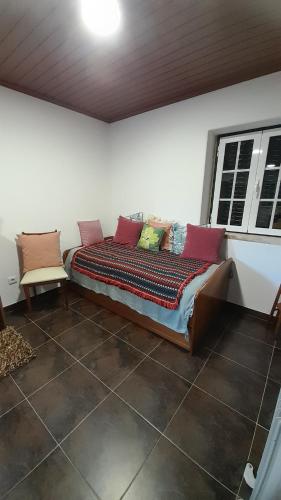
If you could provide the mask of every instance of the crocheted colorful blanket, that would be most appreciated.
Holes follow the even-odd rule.
[[[177,309],[184,289],[194,277],[203,273],[207,270],[210,264],[200,260],[183,258],[166,250],[162,250],[157,253],[116,243],[111,239],[77,250],[74,255],[71,264],[73,269],[96,280],[119,287],[145,299],[149,300],[169,309]]]

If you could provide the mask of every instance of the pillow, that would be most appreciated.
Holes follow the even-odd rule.
[[[53,233],[33,234],[23,234],[19,236],[19,243],[22,249],[23,267],[23,273],[36,269],[48,267],[58,267],[63,265],[61,257],[60,246],[60,232],[51,232]]]
[[[225,228],[209,228],[187,224],[187,235],[185,246],[181,257],[186,258],[194,258],[205,261],[217,264],[221,262],[220,251],[225,232]]]
[[[136,246],[143,226],[143,222],[133,221],[121,216],[119,216],[118,220],[118,224],[115,235],[113,239],[114,242],[122,244],[127,244],[131,246]]]
[[[183,226],[178,223],[174,223],[172,227],[173,238],[172,243],[172,247],[171,251],[176,254],[181,254],[183,251],[186,239],[187,232],[187,228],[185,224],[185,226]]]
[[[138,248],[149,250],[156,252],[158,252],[160,247],[161,241],[166,231],[162,228],[156,228],[151,226],[147,224],[144,224],[140,238],[138,242]]]
[[[129,219],[135,221],[142,221],[143,223],[143,212],[136,212],[138,213],[131,214],[126,217]]]
[[[172,227],[172,223],[166,222],[161,222],[161,220],[149,219],[147,222],[147,224],[155,228],[160,228],[164,229],[164,234],[161,243],[161,249],[171,250],[170,235],[170,234]]]
[[[87,246],[100,242],[104,240],[101,225],[99,220],[95,220],[93,221],[79,221],[78,224],[80,233],[81,241],[82,246]]]

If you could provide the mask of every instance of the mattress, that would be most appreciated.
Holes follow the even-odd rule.
[[[202,286],[215,271],[219,265],[213,264],[203,273],[197,276],[184,288],[180,302],[177,309],[168,309],[156,303],[138,296],[128,291],[107,283],[95,280],[71,268],[71,262],[74,254],[81,246],[71,250],[68,255],[65,264],[65,268],[68,275],[71,280],[81,286],[93,291],[107,296],[114,300],[126,305],[141,314],[147,316],[153,320],[183,335],[188,336],[188,322],[193,313],[194,301],[197,290]]]

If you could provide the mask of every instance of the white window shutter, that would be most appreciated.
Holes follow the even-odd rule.
[[[257,234],[266,234],[270,235],[281,236],[281,129],[275,129],[263,132],[261,146],[261,150],[255,183],[255,186],[249,223],[249,232]]]
[[[216,179],[214,192],[212,216],[211,215],[212,227],[225,227],[228,231],[247,232],[250,214],[254,184],[256,177],[262,132],[256,132],[247,134],[223,138],[220,140],[218,153]]]

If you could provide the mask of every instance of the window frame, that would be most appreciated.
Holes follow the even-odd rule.
[[[271,128],[273,129],[260,130],[244,133],[239,133],[226,136],[220,137],[217,146],[217,159],[213,185],[213,196],[210,220],[211,227],[225,228],[228,232],[275,236],[281,237],[281,229],[261,228],[255,226],[257,217],[263,180],[270,137],[277,136],[281,136],[281,128]],[[254,140],[252,151],[252,155],[249,169],[237,169],[242,141],[250,140]],[[225,154],[225,148],[227,144],[238,142],[235,165],[234,169],[228,170],[223,170]],[[246,191],[245,198],[234,198],[237,173],[249,171],[249,174]],[[245,201],[241,226],[230,224],[233,201]],[[233,173],[234,177],[233,179],[231,197],[229,198],[220,198],[222,176],[227,173]],[[219,201],[229,201],[230,205],[228,217],[228,224],[218,224],[217,221],[219,205]],[[281,182],[281,166],[280,166],[271,216],[271,225],[274,218],[276,205],[278,201],[278,188]]]

